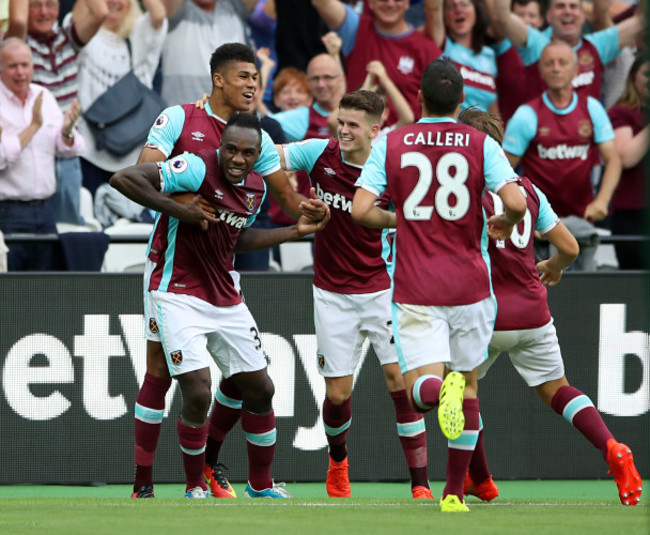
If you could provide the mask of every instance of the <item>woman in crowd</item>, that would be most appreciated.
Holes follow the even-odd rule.
[[[286,67],[277,73],[273,82],[273,102],[278,111],[285,111],[297,108],[303,106],[311,106],[313,99],[307,81],[307,76],[305,72],[293,67]]]
[[[616,148],[622,163],[623,169],[620,181],[611,201],[612,220],[612,235],[642,235],[647,227],[646,212],[647,208],[644,170],[642,162],[650,147],[650,127],[647,123],[648,85],[650,73],[650,59],[644,55],[638,55],[633,63],[627,78],[624,92],[616,103],[608,112],[614,131]],[[615,244],[616,253],[620,269],[640,269],[644,267],[643,256],[644,242],[620,242]]]
[[[151,88],[154,76],[159,63],[163,42],[167,32],[166,12],[162,0],[142,0],[146,11],[142,13],[137,0],[107,0],[108,15],[101,29],[82,50],[79,55],[78,95],[83,111],[87,110],[97,98],[132,69],[137,77],[142,83]],[[107,183],[113,173],[125,167],[135,164],[142,147],[138,147],[128,154],[121,156],[117,156],[105,150],[97,150],[93,136],[82,116],[78,125],[87,142],[87,150],[81,159],[84,184],[93,194],[99,185]]]

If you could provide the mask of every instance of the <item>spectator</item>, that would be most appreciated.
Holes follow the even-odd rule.
[[[369,0],[368,5],[371,13],[360,15],[349,6],[335,0],[312,0],[312,3],[328,26],[339,34],[343,39],[342,51],[345,58],[349,89],[354,90],[361,86],[365,77],[366,67],[371,60],[380,60],[385,67],[390,78],[401,91],[410,104],[416,118],[421,117],[421,110],[417,98],[420,81],[424,69],[429,63],[440,55],[440,50],[433,40],[419,32],[405,21],[404,15],[409,6],[409,0]],[[398,121],[398,115],[392,103],[389,102],[390,114],[386,125],[390,125]]]
[[[581,244],[581,252],[577,265],[589,271],[596,269],[593,259],[597,245],[597,235],[590,222],[603,220],[607,216],[609,203],[619,181],[621,166],[615,147],[612,126],[602,105],[594,98],[577,93],[571,86],[578,69],[576,52],[566,42],[558,41],[549,44],[544,48],[540,61],[541,76],[549,88],[542,95],[519,107],[507,126],[503,147],[513,168],[521,161],[524,173],[546,196],[558,215]],[[592,168],[597,164],[599,155],[605,163],[598,195],[594,198],[590,177]]]
[[[0,45],[0,124],[2,128],[2,137],[0,143],[0,231],[6,234],[19,233],[48,234],[56,232],[56,222],[52,208],[48,201],[56,189],[55,156],[71,157],[79,154],[84,148],[83,138],[75,134],[74,125],[80,113],[80,105],[76,99],[72,101],[66,112],[62,113],[55,98],[49,90],[31,82],[34,70],[30,49],[21,39],[9,38]],[[9,271],[45,271],[53,268],[53,249],[51,245],[12,245],[8,259]]]
[[[310,107],[314,101],[310,91],[306,73],[294,67],[286,67],[278,72],[272,84],[273,96],[273,102],[278,111],[285,111],[301,107]]]
[[[611,222],[613,235],[641,235],[647,226],[646,180],[642,162],[650,147],[650,127],[647,123],[648,85],[650,73],[650,60],[645,56],[637,56],[628,75],[624,92],[615,105],[608,112],[614,130],[616,150],[620,158],[623,169],[620,183],[613,196],[611,206],[612,212]],[[643,269],[645,265],[644,260],[644,243],[615,243],[615,249],[620,269]]]
[[[79,98],[83,111],[89,109],[96,99],[116,83],[132,69],[142,83],[151,89],[154,75],[159,63],[163,42],[167,32],[167,21],[164,7],[161,0],[143,0],[147,13],[143,13],[136,0],[112,0],[109,4],[109,13],[104,23],[98,32],[78,56],[79,64]],[[106,184],[114,172],[136,163],[142,147],[138,147],[126,155],[117,156],[104,149],[97,149],[93,141],[93,136],[83,116],[79,124],[80,130],[88,144],[87,149],[82,158],[83,185],[94,194],[99,185]]]
[[[329,30],[317,11],[308,0],[275,0],[277,22],[275,48],[278,58],[278,71],[288,67],[294,67],[304,71],[312,58],[317,55],[326,51],[321,39]]]
[[[463,109],[472,106],[477,106],[482,110],[498,115],[496,85],[497,67],[495,54],[492,48],[486,46],[487,28],[489,24],[489,18],[482,0],[427,0],[426,12],[427,24],[427,32],[436,43],[458,68],[464,80],[465,98],[462,104]]]
[[[91,39],[99,29],[107,15],[106,0],[78,0],[72,15],[66,24],[59,26],[57,18],[60,9],[58,0],[11,0],[10,20],[7,35],[25,39],[32,52],[34,69],[33,82],[47,88],[55,97],[63,113],[77,97],[78,53]],[[80,193],[82,175],[79,157],[56,159],[56,192],[51,201],[56,220],[77,224],[84,224],[79,212]]]
[[[268,50],[268,56],[272,63],[272,67],[268,77],[265,77],[264,93],[263,100],[267,106],[271,104],[272,100],[272,84],[268,83],[275,76],[276,72],[275,68],[278,60],[275,48],[275,38],[277,23],[277,17],[275,5],[275,0],[259,0],[249,17],[247,23],[251,31],[252,37],[258,50],[264,49]]]
[[[211,85],[209,65],[212,52],[221,45],[230,42],[247,43],[246,20],[255,3],[247,0],[247,7],[239,0],[163,0],[169,21],[169,33],[165,40],[162,53],[162,96],[169,106],[193,102],[202,95]],[[191,52],[187,50],[190,42]]]
[[[614,26],[582,37],[582,29],[585,19],[580,0],[551,0],[546,15],[546,19],[551,29],[549,32],[543,32],[527,25],[522,19],[510,10],[510,0],[495,0],[495,21],[498,27],[517,49],[526,68],[526,81],[520,86],[527,89],[525,96],[527,100],[536,97],[544,91],[545,86],[539,74],[538,65],[543,48],[552,40],[560,40],[573,47],[579,59],[577,72],[573,85],[580,94],[590,96],[600,100],[601,96],[601,78],[603,67],[617,56],[623,47],[632,45],[643,26],[643,18],[641,13]]]

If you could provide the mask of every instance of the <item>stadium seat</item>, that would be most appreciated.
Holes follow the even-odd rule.
[[[70,223],[60,222],[56,223],[58,233],[79,232],[102,232],[102,224],[95,218],[93,197],[91,192],[86,188],[82,187],[80,193],[80,214],[84,219],[84,225],[78,225]]]
[[[614,245],[612,244],[601,244],[598,245],[594,259],[598,270],[617,270],[619,267]],[[611,236],[611,230],[596,227],[599,236]]]
[[[104,272],[135,272],[144,273],[145,257],[147,246],[146,241],[142,241],[142,243],[111,243],[106,253],[101,271]],[[118,219],[114,225],[105,229],[104,232],[109,235],[122,235],[131,236],[135,239],[141,240],[148,240],[153,228],[153,224],[143,223],[134,223],[125,219]]]
[[[280,253],[280,258],[281,268],[283,272],[296,272],[305,271],[311,269],[313,265],[312,242],[287,242],[279,245]]]

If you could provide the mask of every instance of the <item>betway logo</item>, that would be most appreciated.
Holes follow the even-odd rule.
[[[241,229],[246,224],[247,218],[243,216],[238,216],[234,213],[228,210],[218,209],[218,215],[219,219],[227,224],[239,229]]]
[[[338,209],[342,210],[346,212],[351,213],[352,204],[352,200],[347,198],[339,193],[333,194],[325,191],[321,188],[319,182],[316,185],[316,192],[319,198],[329,206]]]
[[[460,72],[464,80],[472,81],[479,84],[485,85],[493,89],[496,89],[495,81],[492,76],[483,74],[479,72],[469,69],[461,65]]]
[[[589,85],[593,83],[595,75],[593,71],[587,71],[589,72],[584,72],[577,75],[572,81],[572,87],[576,88]]]
[[[547,148],[538,143],[537,148],[539,157],[543,159],[555,160],[576,159],[586,160],[590,146],[589,144],[570,146],[565,144],[561,144],[553,147]]]
[[[2,371],[2,384],[7,405],[17,414],[28,421],[49,421],[62,416],[80,401],[86,413],[94,420],[109,421],[122,417],[130,411],[123,393],[115,392],[115,386],[109,380],[116,367],[126,367],[134,371],[134,383],[142,384],[146,370],[146,342],[142,335],[143,317],[137,314],[119,314],[120,334],[110,333],[110,314],[85,314],[82,334],[74,336],[73,347],[69,348],[55,336],[42,333],[30,334],[16,341],[7,352]],[[325,382],[318,372],[316,361],[317,345],[315,334],[297,334],[288,339],[276,334],[261,333],[262,343],[271,360],[268,371],[275,385],[274,410],[277,417],[294,417],[297,367],[302,366],[319,415],[310,425],[297,427],[293,442],[293,447],[306,451],[315,451],[326,447],[327,443],[321,411],[325,396]],[[82,400],[66,396],[66,384],[82,383]],[[167,417],[177,388],[177,382],[173,381],[166,397],[165,412]],[[211,361],[212,392],[216,391],[221,375],[216,365]],[[370,349],[367,339],[362,348],[362,355],[354,377],[354,383]],[[82,360],[82,377],[75,377],[75,359]],[[33,365],[34,356],[42,356],[40,365]],[[300,389],[305,389],[301,374]]]

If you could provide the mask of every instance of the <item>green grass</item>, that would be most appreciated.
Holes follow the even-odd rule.
[[[400,535],[427,533],[480,535],[487,534],[583,535],[605,534],[644,535],[650,534],[650,508],[642,504],[636,507],[622,507],[618,501],[613,481],[508,481],[499,483],[501,494],[492,504],[484,504],[469,496],[466,501],[471,510],[469,514],[441,514],[437,502],[414,501],[408,498],[408,484],[353,483],[353,498],[349,500],[333,500],[326,497],[322,483],[287,485],[295,497],[290,500],[187,500],[182,498],[183,485],[157,485],[155,500],[130,500],[130,487],[125,485],[93,487],[21,486],[0,486],[0,534],[14,535],[33,534],[132,534],[191,535],[199,532],[220,535],[276,534],[283,535],[393,534]],[[432,482],[433,494],[440,495],[444,483]],[[233,485],[239,496],[243,495],[243,485]]]

